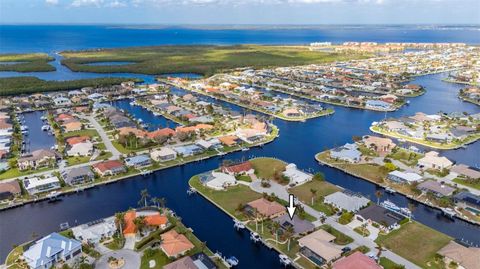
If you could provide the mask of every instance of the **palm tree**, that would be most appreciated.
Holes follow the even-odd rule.
[[[276,221],[275,220],[272,224],[272,230],[275,234],[276,241],[276,245],[278,245],[278,232],[280,228],[280,224]]]
[[[124,216],[125,218],[125,213],[121,212],[115,214],[115,221],[118,227],[118,231],[121,237],[123,237],[123,226],[125,221]]]
[[[207,246],[207,242],[206,241],[202,241],[200,244],[200,248],[202,252],[204,252]]]
[[[165,209],[166,205],[166,198],[162,197],[160,197],[158,202],[160,207],[163,209]]]
[[[316,197],[317,190],[312,188],[311,187],[310,191],[312,195],[311,200],[311,204],[313,207],[315,197]]]
[[[285,232],[285,237],[289,238],[288,239],[288,243],[287,250],[290,251],[290,243],[292,238],[294,234],[294,230],[293,226],[288,226],[288,227]]]
[[[148,196],[149,198],[150,196],[147,189],[143,189],[140,194],[141,194],[141,198],[139,202],[139,204],[145,203],[144,204],[144,206],[147,207]]]
[[[383,195],[383,193],[379,190],[378,189],[375,193],[375,195],[377,198],[377,204],[381,203],[380,202],[380,199]]]
[[[153,197],[151,200],[152,203],[158,208],[159,208],[159,202],[160,198],[156,197]]]
[[[136,227],[138,232],[141,234],[143,229],[144,229],[145,225],[146,225],[145,216],[139,216],[141,217],[137,217],[133,220],[133,224],[134,223]]]
[[[411,203],[408,203],[408,209],[410,210],[411,214],[411,215],[409,216],[410,220],[413,215],[413,213],[416,208],[415,204]]]

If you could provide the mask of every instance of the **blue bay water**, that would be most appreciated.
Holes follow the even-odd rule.
[[[147,177],[137,177],[93,189],[85,192],[64,197],[62,202],[51,204],[42,202],[0,212],[0,260],[5,257],[13,245],[29,240],[32,232],[42,235],[58,230],[59,223],[67,221],[72,225],[91,221],[137,205],[140,190],[147,188],[152,196],[166,197],[168,206],[174,209],[188,226],[212,249],[221,251],[225,255],[236,255],[240,260],[240,268],[280,268],[276,252],[251,243],[246,232],[237,233],[230,218],[203,198],[186,194],[188,179],[195,174],[216,168],[223,159],[218,157],[156,172]],[[480,43],[478,30],[449,28],[437,30],[414,27],[371,27],[343,28],[339,27],[315,29],[277,30],[203,30],[176,28],[158,29],[133,29],[98,26],[0,26],[0,52],[53,52],[63,50],[169,44],[242,44],[247,43],[270,44],[304,44],[317,41],[438,42],[455,42]],[[374,185],[331,168],[318,165],[314,159],[314,153],[352,141],[352,136],[368,134],[371,122],[384,119],[385,113],[332,106],[336,110],[334,115],[297,123],[274,120],[280,129],[280,138],[262,148],[254,148],[247,152],[237,152],[224,157],[230,159],[238,159],[256,156],[274,156],[297,164],[300,168],[323,172],[330,182],[374,198],[374,193],[378,188]],[[429,113],[461,111],[480,113],[479,107],[457,99],[458,90],[463,86],[440,81],[446,74],[417,77],[413,82],[426,86],[427,94],[411,99],[410,105],[387,115],[395,117],[414,114],[419,111]],[[480,228],[459,220],[452,221],[441,216],[440,211],[418,204],[414,213],[416,220],[458,239],[465,238],[480,245]],[[444,155],[453,160],[475,166],[480,164],[480,141],[465,149],[442,151]],[[56,61],[52,63],[60,68],[58,72],[28,73],[42,78],[56,80],[103,76],[104,74],[70,72]],[[147,122],[165,126],[164,120],[125,103],[121,107]],[[387,198],[404,207],[411,201],[400,195],[383,194]],[[153,81],[153,76],[127,74],[136,77],[145,78],[148,82]],[[230,104],[224,104],[239,112],[244,110]],[[8,76],[3,71],[0,76]]]

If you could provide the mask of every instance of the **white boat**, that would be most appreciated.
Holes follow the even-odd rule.
[[[279,255],[280,263],[286,266],[290,265],[292,262],[289,258],[289,257],[283,254],[281,254]]]
[[[61,193],[56,191],[53,191],[46,195],[46,196],[50,201],[54,201],[59,200],[59,195],[60,197]]]
[[[233,267],[233,266],[237,266],[239,264],[239,260],[236,257],[232,256],[228,258],[227,257],[226,261],[229,265]]]
[[[141,173],[142,176],[145,176],[152,173],[152,171],[150,170],[142,170]]]
[[[48,125],[43,125],[41,128],[42,131],[49,131],[50,130],[50,126]]]
[[[453,209],[449,208],[441,208],[442,211],[444,215],[448,217],[453,218],[456,216],[456,213]]]
[[[392,194],[396,193],[396,190],[392,189],[394,188],[389,187],[385,187],[385,192]]]
[[[47,117],[45,115],[41,117],[42,122],[43,121],[47,120]]]
[[[399,207],[395,204],[392,202],[388,200],[381,202],[380,205],[385,208],[393,211],[398,212],[400,211],[400,207]]]
[[[250,239],[256,243],[260,241],[261,239],[261,238],[258,233],[254,232],[251,232],[250,237]]]
[[[245,147],[240,150],[242,151],[248,151],[250,149],[247,147]]]
[[[60,230],[63,231],[69,229],[70,227],[68,222],[64,222],[66,223],[61,223],[60,226]]]
[[[241,222],[235,219],[234,222],[234,227],[236,230],[240,230],[245,228],[245,227],[244,223]]]
[[[190,195],[197,193],[197,191],[194,187],[190,187],[187,191],[187,194]]]

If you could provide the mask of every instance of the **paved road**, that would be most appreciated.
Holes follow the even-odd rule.
[[[99,259],[95,264],[95,268],[110,268],[108,264],[108,260],[110,257],[114,257],[118,259],[124,259],[125,263],[122,269],[136,269],[140,268],[141,260],[140,255],[141,254],[131,250],[121,249],[123,250],[114,251],[106,253],[106,254],[99,258]]]
[[[94,117],[95,116],[86,116],[88,117],[84,117],[84,119],[88,120],[92,126],[96,129],[106,147],[106,149],[112,153],[112,157],[109,159],[117,159],[120,157],[121,153],[114,147],[109,138],[107,134],[103,128]]]
[[[370,238],[364,237],[354,231],[348,227],[340,224],[337,222],[334,216],[330,217],[327,217],[325,223],[329,225],[354,239],[354,243],[353,246],[356,247],[363,245],[369,247],[372,252],[376,252],[377,244],[372,240]],[[271,194],[273,193],[281,199],[288,201],[288,197],[289,195],[286,187],[270,180],[271,188],[263,188],[261,185],[261,181],[257,180],[252,182],[250,186],[252,190],[261,193],[267,193]],[[406,269],[419,269],[421,268],[402,257],[388,250],[383,250],[381,256],[385,257],[396,263],[405,265]],[[318,219],[322,217],[324,214],[315,210],[308,205],[298,201],[297,204],[301,204],[307,213],[313,216]]]

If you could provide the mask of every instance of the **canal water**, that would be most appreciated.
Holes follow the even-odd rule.
[[[120,100],[109,102],[110,106],[111,105],[126,112],[132,116],[137,120],[149,125],[145,128],[149,131],[153,131],[162,128],[170,128],[175,129],[178,125],[177,123],[164,117],[160,115],[156,116],[152,112],[141,106],[130,104],[134,99],[124,99]]]
[[[28,135],[24,135],[23,139],[25,142],[26,152],[32,152],[39,149],[49,149],[55,145],[55,137],[48,132],[41,129],[44,124],[40,117],[45,115],[45,111],[36,111],[30,112],[22,113],[24,121],[24,125],[28,126]]]
[[[42,202],[0,212],[0,257],[4,258],[13,245],[29,240],[32,233],[44,235],[57,230],[61,222],[68,222],[72,225],[88,222],[136,206],[142,189],[146,188],[152,196],[165,197],[168,205],[180,215],[187,226],[192,227],[198,237],[205,241],[211,249],[220,251],[225,255],[234,255],[240,259],[240,268],[280,268],[276,253],[262,246],[258,246],[250,242],[247,232],[236,232],[233,228],[233,222],[227,215],[199,196],[190,196],[186,194],[188,180],[194,175],[217,167],[223,159],[216,157],[206,160],[156,172],[146,177],[137,176],[130,179],[64,197],[62,202],[54,203]],[[460,85],[441,82],[446,74],[438,74],[418,78],[412,82],[424,85],[428,91],[422,96],[410,99],[410,105],[392,113],[385,113],[340,107],[335,106],[335,114],[301,123],[275,120],[275,124],[280,128],[280,137],[262,148],[255,148],[248,151],[229,154],[224,158],[233,159],[249,158],[255,156],[274,156],[296,164],[301,168],[312,172],[319,171],[324,173],[328,181],[374,199],[374,194],[377,189],[375,185],[328,167],[318,165],[314,159],[315,153],[351,141],[353,135],[368,135],[371,122],[380,120],[387,116],[397,117],[405,115],[411,115],[418,111],[429,113],[463,111],[471,113],[479,113],[480,109],[475,105],[463,102],[456,97]],[[480,228],[459,220],[454,221],[443,217],[440,211],[418,204],[414,214],[417,221],[459,239],[464,239],[480,245]],[[480,143],[476,142],[465,149],[442,151],[443,154],[453,160],[474,166],[480,164]],[[405,206],[411,201],[400,195],[384,194],[383,199],[389,199],[399,205]],[[146,122],[156,121],[153,115],[148,114],[140,116]],[[132,113],[136,107],[123,107]]]

